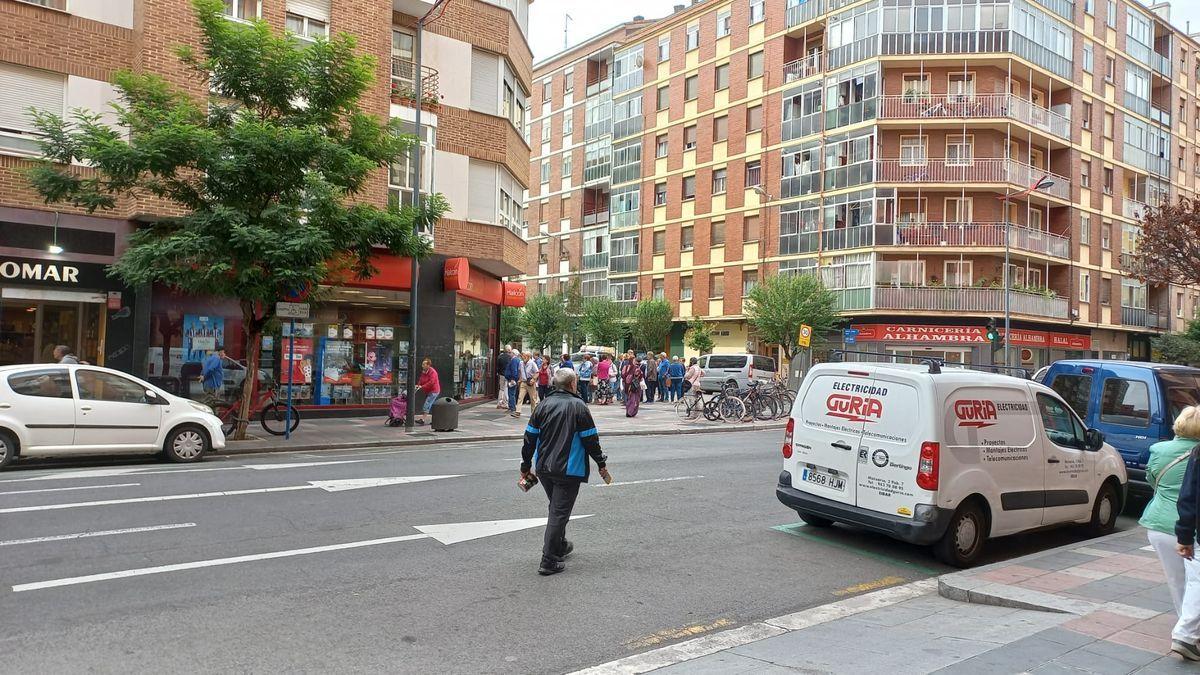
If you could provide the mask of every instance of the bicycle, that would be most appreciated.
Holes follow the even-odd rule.
[[[693,387],[692,390],[686,393],[674,403],[677,414],[684,420],[692,420],[705,413],[705,409],[709,402],[704,396],[702,391],[697,387]]]
[[[752,380],[748,384],[748,388],[743,392],[738,392],[745,404],[745,412],[744,421],[751,421],[756,419],[760,421],[767,421],[775,419],[779,415],[777,401],[773,396],[767,395],[762,391],[760,383]]]
[[[236,397],[232,402],[215,408],[215,413],[220,420],[223,433],[227,436],[231,435],[240,422],[250,423],[256,410],[259,421],[266,432],[273,435],[284,435],[289,407],[291,416],[291,426],[288,431],[293,432],[298,428],[300,421],[299,411],[285,401],[280,400],[276,383],[269,379],[265,384],[265,390],[255,385],[252,397],[250,418],[243,419],[238,416],[241,406],[241,396]]]
[[[732,389],[727,385],[709,399],[705,405],[704,410],[705,417],[711,421],[721,421],[730,422],[742,420],[746,413],[746,407],[744,402],[736,393],[736,389]]]

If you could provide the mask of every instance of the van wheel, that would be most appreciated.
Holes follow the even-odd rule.
[[[1087,529],[1092,536],[1099,536],[1111,533],[1115,528],[1120,509],[1119,499],[1116,492],[1111,483],[1104,483],[1098,492],[1092,511],[1092,517]]]
[[[824,517],[813,514],[808,512],[798,511],[798,515],[805,524],[810,526],[824,528],[829,527],[833,525],[833,521]]]
[[[185,425],[175,429],[168,435],[164,444],[164,452],[168,460],[178,463],[193,462],[201,460],[211,447],[211,443],[207,433],[197,426]]]
[[[978,559],[983,550],[987,532],[986,519],[981,509],[972,501],[961,505],[952,517],[944,535],[933,547],[936,557],[945,564],[960,568],[969,567]]]
[[[0,431],[0,470],[14,461],[17,453],[17,445],[15,440],[12,435],[5,431]]]

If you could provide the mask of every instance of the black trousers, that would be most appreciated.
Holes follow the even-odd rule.
[[[579,492],[581,482],[579,479],[538,475],[549,500],[547,525],[545,535],[542,559],[543,564],[562,561],[566,545],[565,530]]]

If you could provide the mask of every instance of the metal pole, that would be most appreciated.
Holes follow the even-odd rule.
[[[1010,224],[1007,211],[1008,201],[1006,197],[1005,204],[1005,248],[1004,277],[1005,281],[1004,288],[1005,293],[1004,298],[1004,351],[1005,367],[1010,366],[1010,345],[1011,341],[1010,318],[1010,292],[1011,286],[1009,262],[1010,246]]]
[[[293,375],[294,353],[295,325],[295,319],[291,319],[289,323],[289,347],[287,363],[287,382],[288,386],[287,397],[287,403],[285,415],[285,440],[290,440],[291,423],[292,417],[293,384],[294,380]]]
[[[422,154],[423,138],[422,117],[423,95],[422,58],[422,39],[425,16],[417,21],[415,40],[415,65],[414,69],[415,109],[415,118],[414,123],[417,140],[414,150],[414,194],[413,201],[418,217],[414,222],[414,235],[419,238],[422,234],[420,215],[422,203],[421,189],[422,185]],[[406,388],[407,405],[405,427],[406,431],[413,431],[416,408],[415,393],[415,380],[418,363],[417,359],[418,335],[418,289],[419,265],[418,258],[414,254],[411,258],[410,309],[410,334]]]

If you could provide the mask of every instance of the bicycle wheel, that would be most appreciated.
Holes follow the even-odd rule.
[[[232,435],[237,425],[236,404],[232,405],[226,405],[214,407],[214,414],[220,419],[222,433],[227,437]]]
[[[725,396],[721,401],[719,407],[720,418],[728,422],[742,421],[746,414],[746,405],[742,399],[734,396]]]
[[[707,400],[704,404],[702,412],[706,420],[713,422],[720,421],[722,420],[720,412],[720,399],[714,397]]]
[[[768,421],[772,420],[778,416],[778,408],[776,400],[772,397],[768,396],[760,396],[755,398],[754,413],[755,418],[760,421]]]
[[[290,431],[294,432],[300,423],[300,414],[294,407],[284,403],[270,403],[260,411],[260,419],[263,429],[273,435],[284,435],[287,418],[287,413],[289,406],[291,409],[291,424]]]

